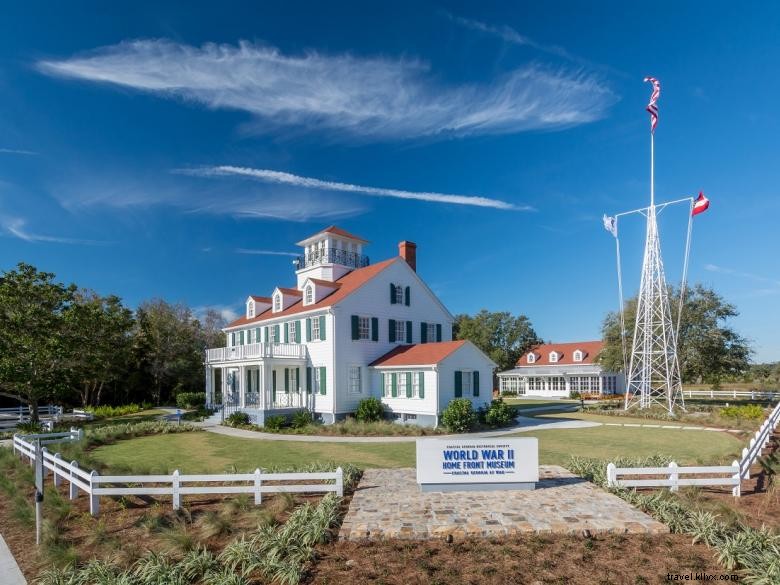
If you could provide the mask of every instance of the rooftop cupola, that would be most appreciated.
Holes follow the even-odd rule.
[[[312,278],[333,282],[345,274],[355,269],[364,267],[369,264],[369,258],[363,254],[363,246],[367,241],[344,230],[335,226],[331,226],[297,243],[305,250],[302,255],[297,257],[293,262],[296,267],[297,283],[298,289],[301,290],[307,278]]]

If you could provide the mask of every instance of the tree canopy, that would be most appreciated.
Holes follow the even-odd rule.
[[[453,338],[458,339],[466,339],[472,342],[494,361],[498,366],[498,371],[502,371],[513,367],[521,356],[533,346],[541,342],[528,318],[523,315],[514,316],[508,312],[490,312],[484,309],[475,315],[471,316],[463,314],[456,316],[453,328]]]
[[[731,327],[729,320],[739,315],[735,306],[727,302],[713,289],[697,284],[690,289],[686,295],[681,319],[678,350],[682,378],[684,382],[696,382],[717,383],[727,377],[740,374],[748,369],[752,351],[749,342]],[[602,328],[602,333],[605,346],[599,357],[601,363],[609,370],[620,371],[624,370],[619,317],[618,313],[612,312],[606,316]],[[625,303],[624,316],[626,331],[626,345],[629,353],[635,325],[637,298],[633,297]],[[679,304],[672,302],[672,321],[676,324]],[[679,292],[670,286],[670,299],[679,299]]]

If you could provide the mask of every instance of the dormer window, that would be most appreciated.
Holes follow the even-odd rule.
[[[305,288],[304,305],[309,305],[313,303],[314,301],[314,292],[313,287],[314,286],[310,285]]]
[[[280,312],[282,309],[282,298],[281,294],[276,294],[273,298],[273,312]]]
[[[559,356],[557,352],[554,351],[549,353],[549,362],[552,363],[557,363],[558,361]]]
[[[248,319],[254,318],[255,316],[255,304],[253,300],[251,300],[247,303],[247,307],[246,314]]]
[[[527,357],[527,361],[530,365],[531,364],[535,363],[536,359],[536,357],[534,353],[529,353]]]
[[[582,362],[583,358],[583,354],[581,350],[576,350],[573,354],[573,361],[576,362]]]

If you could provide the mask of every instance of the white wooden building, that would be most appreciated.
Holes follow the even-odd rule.
[[[490,402],[492,373],[496,365],[470,342],[452,342],[453,317],[416,272],[416,244],[404,240],[399,245],[399,255],[372,265],[362,249],[368,242],[333,225],[297,243],[304,251],[296,261],[296,286],[288,288],[275,287],[269,296],[248,295],[244,315],[226,326],[227,346],[206,351],[206,387],[208,404],[224,406],[224,413],[242,409],[259,425],[270,414],[289,414],[301,408],[310,409],[322,422],[331,423],[353,412],[361,399],[372,396],[382,399],[389,414],[397,420],[429,426],[437,424],[440,413],[458,393],[479,407]],[[413,356],[419,364],[400,359],[399,355]]]
[[[603,346],[602,341],[586,341],[582,342],[541,344],[535,347],[521,357],[514,368],[498,374],[500,392],[520,395],[565,398],[572,392],[589,395],[614,394],[621,394],[625,392],[625,377],[623,373],[605,371],[596,359]]]

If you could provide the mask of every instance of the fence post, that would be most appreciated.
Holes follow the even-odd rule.
[[[71,467],[69,479],[70,483],[69,488],[69,499],[72,500],[78,498],[78,486],[74,482],[74,477],[76,477],[74,470],[78,469],[78,465],[77,461],[73,460],[70,464]]]
[[[172,489],[173,509],[176,510],[180,509],[180,486],[179,473],[178,469],[173,472],[172,477]]]
[[[607,466],[607,487],[611,488],[616,486],[616,468],[615,464],[610,462]]]
[[[255,505],[260,505],[262,501],[261,482],[262,484],[261,475],[261,471],[258,467],[254,473],[254,499]]]
[[[59,467],[61,463],[61,457],[60,453],[54,453],[53,476],[54,487],[59,487],[61,483],[61,476],[59,475],[60,469]]]
[[[734,460],[731,465],[737,468],[737,473],[732,476],[737,482],[735,486],[732,490],[732,495],[736,497],[741,497],[741,473],[740,462]]]
[[[679,475],[677,471],[678,465],[676,462],[673,461],[669,463],[670,475],[669,479],[672,484],[670,487],[670,491],[674,492],[678,491],[679,487]]]
[[[343,497],[343,491],[344,493],[343,484],[343,469],[339,466],[336,471],[336,492],[339,497]]]
[[[742,479],[750,479],[750,468],[749,453],[748,448],[743,448],[741,457],[740,462],[740,466],[742,474]]]
[[[99,495],[94,493],[97,484],[92,479],[100,474],[93,470],[90,475],[90,481],[89,485],[90,489],[90,514],[94,517],[99,516]]]

